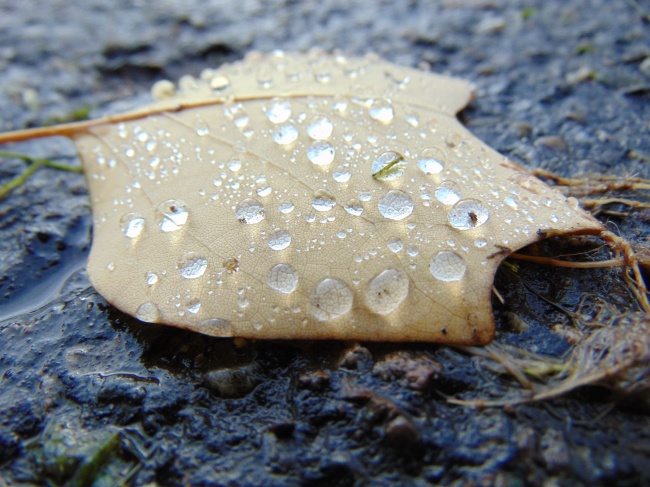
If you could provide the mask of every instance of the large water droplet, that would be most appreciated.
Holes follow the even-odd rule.
[[[369,114],[372,119],[376,120],[385,124],[389,123],[393,120],[394,116],[394,112],[393,108],[389,103],[384,100],[374,100],[369,109]]]
[[[402,176],[406,168],[406,162],[403,155],[394,151],[386,151],[377,157],[373,163],[371,171],[372,177],[378,180],[393,180]]]
[[[135,213],[128,213],[123,215],[120,221],[120,226],[122,231],[126,237],[131,238],[135,238],[139,236],[144,228],[145,222],[144,218],[140,215]]]
[[[185,253],[177,264],[177,268],[181,276],[187,279],[195,279],[201,277],[205,272],[207,268],[207,260],[194,252]]]
[[[333,125],[331,121],[327,117],[321,116],[316,116],[307,127],[307,132],[310,137],[317,140],[323,140],[329,138],[332,133],[333,129]]]
[[[170,232],[178,230],[185,224],[188,218],[188,211],[185,203],[179,200],[166,200],[157,207],[158,211],[164,216],[159,223],[159,228],[164,232]]]
[[[439,173],[443,170],[444,166],[443,162],[445,157],[443,152],[439,149],[431,147],[433,148],[427,148],[422,151],[418,159],[418,168],[426,175]]]
[[[487,206],[475,199],[460,200],[448,213],[448,222],[455,228],[461,230],[466,230],[483,225],[489,219],[489,212]]]
[[[352,309],[353,301],[353,294],[349,287],[343,282],[334,278],[325,278],[318,283],[310,295],[311,313],[318,321],[329,321],[340,317],[346,314]]]
[[[299,279],[298,272],[289,264],[280,263],[271,268],[268,277],[267,282],[270,287],[275,290],[285,294],[292,294],[297,288]]]
[[[311,203],[313,208],[319,211],[323,212],[331,210],[336,204],[334,197],[330,195],[330,194],[323,190],[320,190],[315,193]]]
[[[270,234],[268,242],[268,246],[273,250],[283,250],[287,248],[291,243],[292,237],[290,233],[284,230],[280,229],[276,229]]]
[[[331,164],[335,156],[335,148],[328,142],[319,140],[311,144],[307,151],[307,157],[314,165],[325,166]]]
[[[365,294],[365,298],[368,308],[376,314],[387,315],[396,310],[408,295],[409,287],[409,280],[405,272],[399,269],[388,269],[383,271],[369,282]]]
[[[136,312],[136,318],[142,321],[152,323],[158,322],[160,318],[160,312],[157,306],[150,302],[146,302],[139,306]]]
[[[452,205],[459,201],[461,196],[460,193],[460,187],[456,182],[452,181],[444,181],[438,188],[435,192],[436,199],[445,205]]]
[[[277,124],[282,123],[287,121],[291,115],[292,111],[290,103],[284,100],[278,99],[274,99],[272,102],[271,107],[266,111],[266,115],[271,122]]]
[[[431,259],[430,266],[430,271],[433,277],[441,281],[450,282],[462,279],[466,271],[466,265],[464,259],[455,253],[450,251],[441,251],[436,256]]]
[[[410,197],[405,193],[399,190],[392,190],[380,199],[378,204],[378,208],[381,214],[386,218],[393,220],[401,220],[407,217],[412,213],[414,206]]]
[[[265,209],[263,205],[255,199],[248,198],[241,201],[237,206],[235,210],[235,217],[241,222],[247,224],[254,224],[262,221],[265,217]]]
[[[298,137],[298,132],[294,125],[290,124],[286,124],[279,127],[273,135],[273,139],[277,144],[282,145],[287,145],[293,143]]]

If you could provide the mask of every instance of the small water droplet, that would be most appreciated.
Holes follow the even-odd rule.
[[[237,206],[235,210],[235,217],[241,222],[247,224],[254,224],[262,221],[265,217],[265,209],[263,205],[255,199],[248,198],[241,201]]]
[[[291,115],[292,111],[291,106],[289,102],[281,99],[273,99],[271,106],[266,112],[266,116],[272,123],[277,124],[282,123],[287,121]]]
[[[372,177],[378,180],[393,180],[402,176],[406,168],[406,162],[403,155],[394,151],[386,151],[377,157],[373,163],[371,171]]]
[[[153,286],[157,283],[159,278],[158,278],[157,274],[156,274],[152,272],[147,272],[145,275],[146,284],[149,286]]]
[[[418,159],[418,167],[423,173],[428,175],[440,173],[444,168],[445,154],[439,149],[431,147],[432,148],[427,148],[422,151]]]
[[[488,242],[483,238],[478,238],[474,241],[474,245],[478,248],[482,248],[487,246],[488,244]]]
[[[338,279],[332,278],[323,278],[316,286],[310,295],[311,313],[313,317],[320,321],[329,321],[340,317],[346,314],[352,309],[353,301],[353,294],[349,287],[345,283]]]
[[[278,207],[279,211],[284,214],[288,214],[292,212],[293,211],[295,207],[292,203],[288,202],[287,202],[280,204]]]
[[[280,229],[276,229],[270,234],[268,242],[268,246],[273,250],[284,250],[290,245],[292,238],[291,234],[285,230]]]
[[[196,299],[192,299],[187,302],[185,308],[187,313],[193,314],[197,314],[200,310],[201,306],[201,302],[200,301]]]
[[[256,191],[259,197],[265,197],[271,194],[272,190],[273,189],[269,186],[265,186],[258,188]]]
[[[136,312],[136,317],[141,321],[153,323],[157,322],[160,318],[160,312],[157,306],[150,302],[146,302],[139,306]]]
[[[196,131],[197,135],[202,136],[208,135],[210,131],[207,122],[202,118],[198,116],[197,116],[194,121],[193,126],[194,130]]]
[[[366,290],[365,295],[366,304],[371,311],[380,315],[387,315],[395,311],[402,303],[408,295],[409,289],[409,281],[408,277],[404,271],[399,269],[388,269],[383,271],[370,281]]]
[[[311,202],[313,208],[318,211],[323,212],[331,210],[336,204],[334,197],[330,195],[330,194],[323,190],[320,190],[315,193],[313,198]]]
[[[438,188],[435,192],[436,199],[445,205],[452,205],[459,201],[461,196],[460,193],[460,188],[458,184],[453,181],[444,181]]]
[[[403,243],[400,239],[396,237],[391,237],[388,241],[387,245],[389,249],[390,250],[395,253],[399,252],[404,248],[404,244]]]
[[[279,127],[273,135],[273,139],[277,144],[282,145],[288,145],[292,143],[297,140],[298,136],[298,132],[294,125],[290,124],[286,124]]]
[[[384,100],[374,100],[369,108],[369,114],[372,119],[380,122],[385,124],[389,124],[393,120],[394,116],[394,112],[393,108],[389,103]]]
[[[275,290],[285,294],[291,294],[297,289],[299,278],[298,272],[289,264],[281,263],[271,267],[267,280],[268,285]]]
[[[237,159],[231,159],[228,163],[228,169],[234,172],[236,172],[240,170],[242,166],[242,164],[241,160]]]
[[[311,123],[307,126],[307,133],[312,139],[319,140],[324,140],[329,138],[332,133],[333,129],[333,125],[330,119],[326,117],[322,116],[317,116],[312,119]]]
[[[203,321],[198,324],[198,331],[205,334],[220,337],[228,337],[232,336],[232,327],[230,322],[224,319],[216,318],[208,319]]]
[[[135,238],[139,236],[144,228],[145,222],[144,218],[140,215],[136,213],[128,213],[123,215],[120,221],[120,227],[125,236],[129,238]]]
[[[333,172],[332,176],[335,181],[341,183],[345,183],[349,181],[351,177],[351,173],[345,169],[341,168],[343,169],[338,169]]]
[[[442,251],[432,258],[430,264],[430,271],[433,277],[441,281],[448,282],[458,281],[462,279],[466,271],[466,265],[464,259],[455,253],[450,251]]]
[[[329,142],[318,140],[311,144],[307,151],[307,157],[314,165],[325,166],[331,164],[335,157],[336,150]]]
[[[378,205],[379,212],[386,218],[393,220],[401,220],[409,216],[412,212],[414,208],[413,202],[407,194],[399,190],[392,190],[380,199]]]
[[[207,260],[194,252],[185,253],[177,264],[177,268],[181,276],[187,279],[195,279],[201,277],[205,272],[207,268]]]
[[[185,203],[179,200],[166,200],[157,207],[157,209],[163,216],[159,223],[159,228],[164,232],[170,232],[178,230],[184,226],[188,218],[188,211]]]
[[[452,133],[447,135],[445,139],[445,143],[448,147],[452,148],[456,148],[457,147],[461,144],[462,140],[462,138],[460,134],[456,133]]]
[[[489,219],[489,212],[487,207],[479,201],[474,199],[470,199],[466,200],[461,200],[449,211],[448,218],[449,223],[455,228],[461,230],[466,230],[483,225]]]
[[[221,92],[227,89],[230,85],[230,80],[226,76],[218,75],[213,77],[210,81],[210,88],[215,92]]]
[[[115,266],[114,262],[110,262],[106,265],[106,269],[110,271],[114,271],[115,267]]]
[[[365,202],[367,202],[371,200],[372,198],[372,193],[366,192],[362,193],[360,193],[359,196],[360,201]]]
[[[344,207],[344,208],[348,214],[355,216],[359,216],[363,213],[364,209],[360,202],[355,199],[351,199]]]
[[[517,196],[515,195],[509,195],[504,199],[504,203],[508,206],[513,209],[517,209],[518,207]]]

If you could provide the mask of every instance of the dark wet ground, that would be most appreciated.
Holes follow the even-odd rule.
[[[511,381],[499,377],[475,357],[443,346],[420,345],[266,342],[234,346],[234,342],[141,323],[113,309],[89,287],[82,267],[91,242],[91,221],[83,176],[42,170],[0,206],[0,484],[141,485],[644,485],[650,484],[650,424],[646,397],[622,398],[601,388],[587,388],[552,401],[509,408],[476,409],[450,404],[445,398],[497,397]],[[144,95],[154,80],[198,73],[204,67],[239,58],[248,50],[303,50],[315,45],[361,55],[369,49],[405,66],[429,62],[434,70],[473,80],[478,94],[461,119],[488,144],[529,168],[542,167],[577,177],[592,173],[650,176],[650,7],[647,2],[604,0],[549,1],[313,2],[101,2],[7,1],[0,4],[0,120],[4,130],[71,118],[88,108],[99,114],[112,101]],[[571,322],[559,308],[591,310],[604,300],[619,313],[637,308],[616,270],[561,270],[522,264],[515,276],[504,269],[495,282],[507,305],[495,304],[500,342],[558,355],[570,348],[566,338],[550,328]],[[609,225],[640,246],[647,246],[649,211],[640,209],[627,218],[611,218]],[[56,140],[32,142],[7,149],[74,162],[72,145]],[[20,172],[22,162],[2,160],[0,182]]]

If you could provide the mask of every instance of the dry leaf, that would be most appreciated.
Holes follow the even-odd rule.
[[[601,234],[603,225],[572,202],[476,139],[454,117],[471,98],[471,85],[461,80],[396,66],[372,57],[357,59],[316,54],[292,55],[277,53],[270,56],[251,55],[245,61],[204,72],[199,80],[185,76],[177,86],[161,81],[152,91],[159,101],[136,112],[101,120],[3,137],[5,141],[37,135],[67,135],[75,141],[84,164],[94,216],[94,239],[87,273],[98,292],[118,308],[145,321],[169,324],[211,335],[263,338],[320,338],[485,344],[493,338],[494,326],[490,300],[493,277],[501,261],[513,251],[541,239],[545,232]]]

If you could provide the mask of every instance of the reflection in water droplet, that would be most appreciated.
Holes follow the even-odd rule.
[[[334,197],[330,195],[330,194],[323,190],[318,190],[314,195],[314,197],[311,202],[313,208],[318,211],[323,212],[331,210],[336,204]]]
[[[401,220],[407,217],[412,213],[414,206],[410,197],[405,193],[399,190],[392,190],[380,199],[378,204],[378,208],[381,214],[386,218],[393,220]]]
[[[445,205],[452,205],[459,201],[461,196],[460,193],[460,188],[458,184],[453,181],[444,181],[438,188],[435,192],[436,199]]]
[[[393,120],[394,116],[394,112],[393,108],[390,104],[383,100],[374,100],[369,109],[369,114],[371,118],[380,122],[387,124]]]
[[[430,271],[433,277],[441,281],[448,282],[457,281],[462,279],[466,271],[466,264],[462,257],[451,251],[443,251],[438,253],[435,257],[431,259],[430,266]]]
[[[365,294],[365,298],[368,308],[375,313],[381,315],[387,315],[396,310],[408,295],[409,287],[409,280],[405,272],[399,269],[388,269],[383,271],[369,282]]]
[[[389,239],[387,245],[389,249],[390,250],[395,253],[399,252],[404,248],[404,244],[403,243],[400,239],[396,237],[391,237],[393,238]]]
[[[270,108],[266,111],[266,115],[271,122],[277,124],[282,123],[287,121],[291,115],[292,111],[290,103],[286,101],[279,99],[274,99]]]
[[[135,238],[139,236],[144,228],[145,222],[144,218],[140,215],[135,213],[128,213],[123,215],[120,221],[120,226],[122,231],[126,237],[131,238]]]
[[[356,199],[351,199],[345,206],[344,208],[348,214],[355,216],[359,216],[363,213],[364,209],[360,202]]]
[[[285,294],[292,294],[297,288],[299,279],[298,272],[289,264],[280,263],[271,268],[268,277],[267,282],[270,287],[275,290]]]
[[[444,168],[443,162],[445,159],[444,153],[439,149],[431,147],[433,148],[427,148],[422,151],[418,160],[418,168],[425,174],[436,174],[441,172]]]
[[[276,132],[273,135],[273,139],[277,144],[282,145],[287,145],[293,143],[298,137],[298,132],[296,128],[291,124],[285,124],[278,128]]]
[[[287,248],[291,243],[292,237],[290,233],[284,230],[280,229],[276,229],[270,234],[268,242],[268,246],[273,250],[283,250]]]
[[[207,268],[207,260],[194,252],[188,252],[182,256],[181,260],[177,264],[177,268],[181,276],[187,279],[195,279],[201,277],[205,272]]]
[[[314,142],[307,150],[307,157],[314,165],[325,166],[331,164],[335,156],[335,148],[328,142],[319,140]]]
[[[487,207],[479,201],[474,199],[460,200],[448,213],[448,222],[455,228],[461,230],[466,230],[483,225],[489,219],[489,212]]]
[[[372,165],[371,171],[372,177],[378,180],[393,180],[402,176],[406,168],[406,162],[403,155],[394,151],[386,151],[376,158]]]
[[[170,232],[178,230],[185,224],[188,218],[188,211],[185,203],[179,200],[166,200],[157,207],[157,209],[163,216],[159,224],[159,228],[164,232]]]
[[[248,198],[241,201],[237,206],[235,212],[236,218],[241,222],[247,224],[254,224],[262,221],[265,217],[265,209],[263,205],[255,199]]]
[[[157,306],[150,302],[146,302],[139,306],[136,312],[136,318],[144,322],[148,322],[153,323],[158,322],[160,318],[160,312]]]
[[[307,128],[307,132],[310,137],[316,140],[323,140],[329,138],[333,130],[333,125],[331,121],[326,117],[320,116],[316,116],[308,126]]]
[[[311,313],[318,321],[329,321],[340,317],[346,314],[352,309],[353,301],[353,294],[349,287],[343,282],[337,279],[331,278],[325,278],[318,283],[310,295]]]

